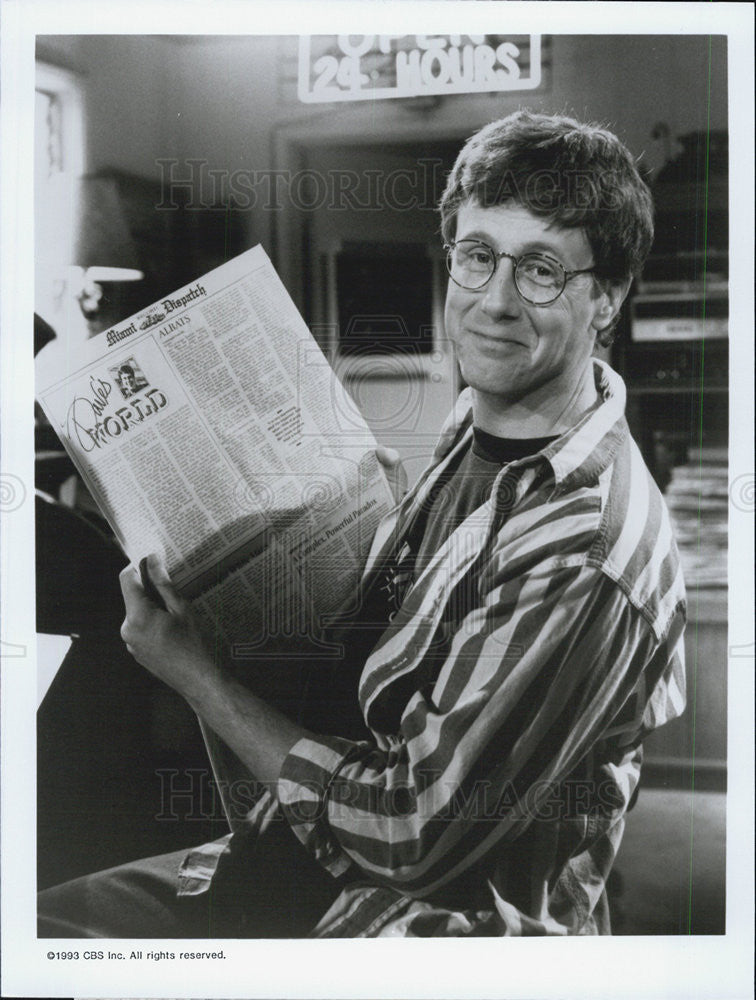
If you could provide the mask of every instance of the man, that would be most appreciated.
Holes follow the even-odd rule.
[[[268,790],[248,818],[246,830],[188,856],[155,859],[53,890],[41,904],[44,932],[171,936],[186,934],[461,935],[609,933],[605,887],[639,775],[643,736],[684,708],[684,589],[666,509],[625,425],[623,383],[608,366],[592,359],[596,344],[607,344],[632,278],[641,268],[653,235],[650,197],[626,148],[608,132],[570,120],[519,112],[486,127],[465,144],[440,203],[450,278],[445,320],[466,384],[425,474],[379,528],[364,574],[361,606],[343,667],[363,667],[358,688],[366,738],[316,733],[277,712],[234,678],[228,663],[208,652],[193,615],[154,558],[149,571],[168,611],[149,601],[132,567],[120,576],[127,613],[121,634],[137,660],[176,689]]]
[[[124,398],[128,399],[138,391],[146,386],[147,382],[142,376],[137,374],[132,364],[124,363],[119,368],[116,377],[119,387]]]

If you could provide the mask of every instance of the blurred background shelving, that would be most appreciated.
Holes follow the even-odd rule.
[[[633,289],[612,360],[627,382],[627,418],[652,474],[665,495],[678,544],[689,596],[689,623],[686,635],[689,712],[650,737],[646,744],[646,781],[681,787],[695,782],[706,787],[723,789],[726,779],[727,610],[729,373],[728,143],[726,130],[690,132],[676,138],[681,151],[668,159],[652,180],[656,219],[654,244],[642,278]],[[661,122],[656,126],[663,136],[669,131]],[[693,712],[699,725],[690,725]]]

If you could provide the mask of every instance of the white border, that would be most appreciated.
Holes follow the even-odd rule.
[[[485,2],[259,3],[254,0],[118,0],[97,4],[82,0],[0,0],[2,60],[2,313],[2,417],[3,519],[0,555],[2,562],[2,639],[28,655],[2,658],[2,898],[3,994],[17,996],[392,997],[578,997],[589,1000],[691,997],[741,1000],[753,994],[751,971],[753,924],[753,525],[749,515],[732,508],[730,559],[730,636],[728,868],[727,891],[728,933],[722,937],[556,940],[313,942],[224,942],[230,960],[222,966],[157,963],[144,972],[133,965],[93,963],[87,968],[45,963],[47,944],[34,938],[34,731],[35,693],[33,593],[31,319],[33,306],[31,155],[34,33],[270,33],[321,33],[333,27],[341,31],[429,31],[478,31],[502,16],[507,31],[527,32],[534,24],[551,34],[728,34],[731,131],[731,241],[738,251],[731,260],[732,324],[747,333],[731,338],[731,469],[752,507],[753,371],[752,306],[753,270],[753,8],[749,5],[718,3],[604,3],[501,4]],[[9,511],[8,486],[27,492],[24,503]],[[179,950],[172,942],[149,942],[153,947]]]

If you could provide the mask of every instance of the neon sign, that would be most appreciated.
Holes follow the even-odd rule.
[[[306,103],[319,103],[413,97],[431,95],[529,90],[538,87],[541,81],[541,35],[452,35],[364,35],[304,36],[300,39],[298,89],[299,100]]]

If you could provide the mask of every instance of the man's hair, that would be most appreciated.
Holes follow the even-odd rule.
[[[133,367],[128,364],[122,364],[118,370],[119,376],[128,375],[135,376],[135,371]]]
[[[564,116],[553,116],[521,110],[485,126],[466,142],[455,162],[440,202],[442,235],[447,242],[454,238],[457,212],[468,199],[485,208],[514,202],[564,228],[583,228],[592,249],[596,276],[619,284],[639,275],[653,240],[653,207],[650,191],[640,175],[631,153],[611,131]]]

